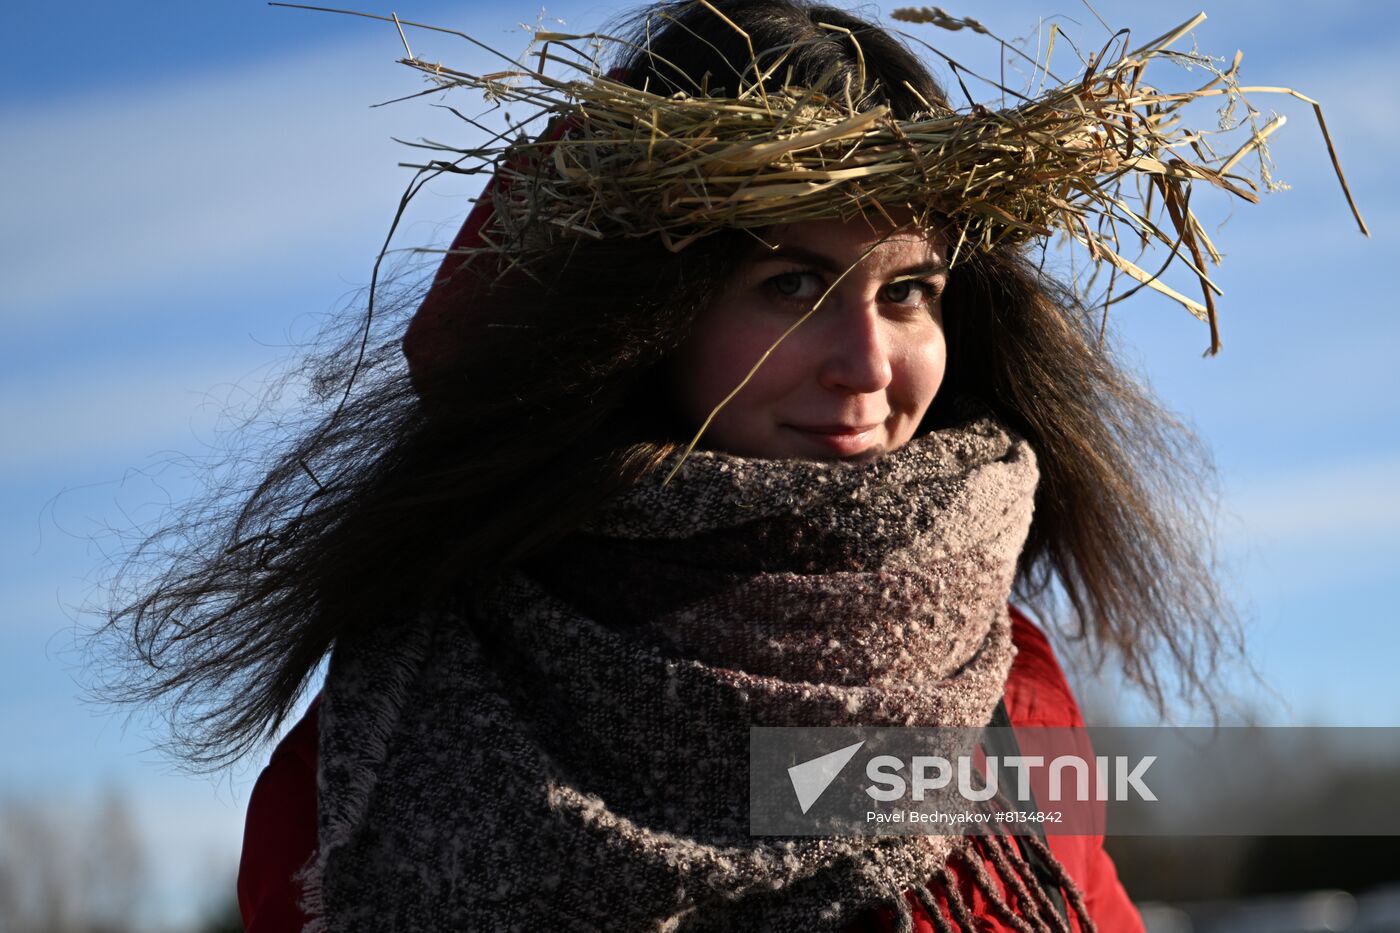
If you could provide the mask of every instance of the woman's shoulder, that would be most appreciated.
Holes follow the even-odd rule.
[[[294,727],[281,739],[254,785],[249,799],[237,885],[239,905],[245,929],[250,932],[299,929],[306,919],[299,906],[301,892],[293,877],[315,852],[317,845],[317,785],[318,719],[321,696],[317,695]]]
[[[1017,651],[1008,679],[1006,690],[1007,713],[1012,723],[1019,726],[1065,727],[1080,727],[1084,725],[1082,714],[1045,633],[1027,614],[1013,605],[1009,605],[1012,627],[1012,638]]]
[[[274,761],[279,755],[291,758],[307,766],[314,774],[316,766],[318,750],[318,716],[322,697],[319,691],[298,722],[279,743],[273,754]]]

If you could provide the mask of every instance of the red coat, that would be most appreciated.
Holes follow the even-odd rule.
[[[319,694],[301,719],[279,743],[255,784],[249,802],[237,889],[245,933],[278,933],[300,931],[305,920],[297,905],[300,894],[291,877],[308,859],[317,845],[316,804],[317,715],[320,702]],[[1008,712],[1012,725],[1030,727],[1083,726],[1081,713],[1042,630],[1012,606],[1013,640],[1018,649],[1005,692]],[[1142,933],[1144,926],[1118,878],[1101,836],[1048,836],[1051,851],[1084,892],[1088,912],[1102,933]],[[992,916],[981,893],[953,868],[964,897],[979,921],[979,932],[1000,933],[1009,929]],[[869,924],[852,926],[851,933],[893,933],[893,914],[887,909]],[[908,893],[916,917],[915,933],[933,933],[934,926],[915,895]],[[1071,928],[1079,929],[1071,911]]]

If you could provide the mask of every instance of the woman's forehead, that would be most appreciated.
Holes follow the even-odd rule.
[[[882,217],[867,216],[848,219],[837,218],[800,221],[771,226],[762,232],[749,255],[750,260],[790,252],[816,253],[851,263],[870,249],[870,258],[926,259],[933,260],[946,258],[947,241],[941,231],[933,225],[921,226],[911,219],[894,217],[895,224]]]

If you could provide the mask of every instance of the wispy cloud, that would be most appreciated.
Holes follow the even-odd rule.
[[[235,285],[226,277],[253,264],[294,263],[310,249],[353,231],[370,247],[385,230],[409,171],[394,167],[412,152],[389,138],[439,135],[462,139],[461,123],[420,101],[371,110],[370,104],[422,88],[415,76],[393,62],[395,47],[377,32],[374,40],[317,49],[306,55],[183,80],[178,85],[139,92],[107,87],[59,109],[12,111],[0,116],[6,127],[6,146],[0,149],[0,176],[6,178],[6,207],[0,214],[0,262],[4,276],[3,314],[12,320],[86,303],[99,313],[104,299],[195,276],[222,291]]]
[[[1247,535],[1277,543],[1343,538],[1367,547],[1363,540],[1378,534],[1394,536],[1400,533],[1400,453],[1390,452],[1370,460],[1332,464],[1251,481],[1228,498],[1227,506]]]
[[[84,369],[81,375],[63,371],[48,373],[42,382],[27,382],[23,392],[0,393],[0,431],[12,442],[0,446],[0,477],[11,477],[59,467],[106,465],[144,456],[169,445],[188,451],[224,415],[229,405],[244,402],[240,389],[257,390],[260,375],[252,363],[238,360],[183,361],[177,368],[167,359],[151,360],[144,366],[126,357],[120,364]]]

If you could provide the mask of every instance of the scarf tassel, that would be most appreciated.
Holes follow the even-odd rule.
[[[957,859],[974,887],[980,890],[990,909],[1004,925],[1020,933],[1072,933],[1065,918],[1061,916],[1036,877],[1030,863],[1020,853],[1010,836],[992,833],[973,837],[969,845],[955,849],[949,860]],[[932,879],[931,884],[939,886],[945,895],[951,918],[946,917],[933,895],[924,888],[917,891],[920,901],[933,920],[936,933],[954,933],[958,930],[976,933],[975,919],[950,872],[945,869]],[[1096,933],[1096,927],[1088,915],[1081,892],[1042,840],[1032,836],[1023,839],[1050,867],[1054,882],[1065,896],[1082,933]],[[987,866],[988,861],[1002,883],[998,884]],[[958,927],[947,924],[950,918]]]
[[[298,903],[299,908],[307,918],[307,923],[298,933],[329,933],[325,916],[322,884],[323,872],[320,863],[321,850],[318,846],[308,860],[293,876],[293,880],[301,888],[302,896]]]
[[[1035,876],[1031,866],[1010,837],[998,833],[973,837],[968,845],[956,849],[949,855],[949,865],[956,859],[970,883],[981,892],[991,911],[1004,925],[1020,933],[1071,933],[1071,929]],[[936,873],[926,885],[917,885],[907,891],[900,888],[884,903],[893,910],[894,933],[914,933],[916,921],[914,905],[918,904],[937,933],[977,933],[980,927],[952,872],[945,868]],[[1096,933],[1096,927],[1089,916],[1080,890],[1040,838],[1028,837],[1024,840],[1050,868],[1053,880],[1066,899],[1081,933]],[[935,891],[942,894],[946,903],[941,905]]]

